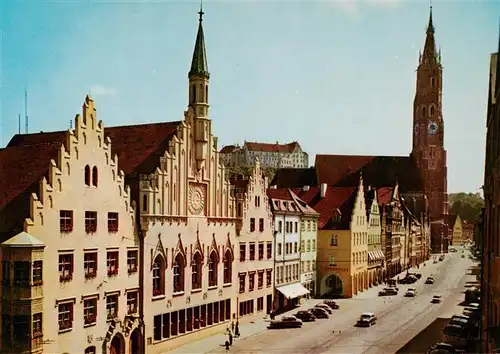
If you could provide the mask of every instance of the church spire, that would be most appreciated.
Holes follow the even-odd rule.
[[[188,76],[190,78],[194,76],[199,76],[209,78],[208,66],[207,62],[205,45],[203,27],[202,22],[204,13],[201,4],[199,13],[199,22],[198,31],[195,44],[192,60],[191,67]]]
[[[422,55],[421,57],[420,64],[439,64],[439,56],[437,52],[436,47],[434,35],[435,31],[432,14],[432,5],[430,5],[430,10],[428,26],[426,32],[426,38]]]

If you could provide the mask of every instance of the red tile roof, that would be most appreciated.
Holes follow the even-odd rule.
[[[251,142],[245,142],[246,148],[251,151],[266,152],[292,153],[296,148],[300,148],[299,142],[293,142],[285,144],[278,144]]]
[[[241,149],[238,146],[234,145],[226,145],[228,146],[224,146],[220,151],[221,154],[226,154],[231,153],[235,151]]]
[[[302,169],[298,168],[282,168],[277,171],[270,184],[271,185],[275,185],[279,188],[301,188],[306,185],[311,186],[317,186],[318,184],[316,176],[316,169],[313,167],[309,168]]]
[[[8,147],[0,150],[0,210],[16,198],[25,193],[35,184],[40,182],[41,178],[48,174],[51,159],[56,159],[57,155],[62,143],[56,141],[53,143],[43,143]]]
[[[377,193],[378,201],[379,205],[385,205],[389,204],[392,200],[393,194],[393,188],[389,187],[383,187],[377,189]]]
[[[357,187],[334,187],[328,186],[326,194],[324,198],[321,198],[320,191],[320,187],[312,187],[307,191],[298,188],[292,189],[295,194],[309,205],[320,214],[318,222],[318,227],[321,229],[349,229],[352,213],[354,206],[357,193]],[[339,209],[342,215],[340,223],[336,224],[332,223],[332,217],[336,209]]]
[[[422,190],[422,181],[420,177],[420,173],[414,162],[412,157],[394,156],[371,156],[337,155],[316,155],[315,168],[316,166],[318,184],[325,183],[329,185],[342,186],[358,186],[360,171],[363,175],[364,185],[370,185],[374,187],[393,187],[398,183],[402,191],[418,191]]]
[[[118,159],[119,169],[123,171],[127,175],[133,172],[140,173],[153,173],[159,163],[160,158],[169,147],[169,144],[181,123],[179,120],[175,122],[155,123],[147,124],[124,126],[111,127],[105,128],[105,135],[111,138],[112,153],[118,155]]]

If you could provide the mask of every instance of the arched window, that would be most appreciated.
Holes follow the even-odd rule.
[[[185,260],[182,254],[178,253],[174,260],[173,271],[174,293],[184,291],[184,278]]]
[[[197,86],[193,85],[191,87],[191,103],[196,103],[196,87]]]
[[[208,103],[208,85],[206,85],[205,88],[205,102]]]
[[[434,106],[432,106],[431,105],[430,110],[429,112],[430,116],[434,116],[435,110]]]
[[[152,275],[152,284],[153,296],[164,295],[165,293],[165,268],[166,268],[164,259],[161,255],[157,255],[155,259],[153,264]]]
[[[90,166],[88,165],[86,166],[85,167],[85,185],[90,186]]]
[[[225,253],[223,262],[224,270],[224,284],[228,284],[232,283],[232,260],[233,262],[232,252],[228,249]]]
[[[192,267],[192,289],[200,289],[202,286],[202,257],[200,253],[201,252],[196,252],[193,258]]]
[[[217,267],[218,259],[217,254],[213,249],[211,253],[210,252],[209,262],[208,267],[209,265],[209,287],[213,286],[217,286]]]
[[[95,165],[92,169],[92,182],[93,186],[97,187],[98,185],[98,170],[96,166]]]
[[[426,117],[426,115],[427,111],[425,106],[424,105],[421,109],[421,113],[422,117]]]
[[[143,212],[147,212],[148,208],[148,199],[146,194],[143,195],[142,206]]]

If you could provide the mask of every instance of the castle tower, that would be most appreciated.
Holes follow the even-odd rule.
[[[429,199],[429,211],[431,222],[445,221],[448,213],[447,198],[447,180],[446,151],[444,147],[444,123],[442,113],[442,75],[441,54],[437,51],[434,34],[435,30],[433,22],[431,7],[423,52],[420,54],[417,72],[416,89],[413,112],[413,143],[412,156],[420,171],[424,189]],[[442,226],[438,229],[434,224],[431,233],[431,245],[436,252],[446,243],[447,227]]]
[[[200,6],[199,17],[199,22],[197,35],[190,70],[188,74],[189,82],[189,106],[192,110],[194,117],[193,128],[194,132],[195,158],[198,171],[202,167],[209,154],[208,148],[208,144],[211,131],[211,122],[208,116],[208,109],[209,79],[210,75],[208,69],[203,28],[202,22],[204,13]]]

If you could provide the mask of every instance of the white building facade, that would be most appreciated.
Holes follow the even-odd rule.
[[[298,304],[301,297],[308,295],[309,291],[301,284],[300,270],[301,262],[300,244],[301,240],[300,235],[300,226],[302,211],[290,194],[289,190],[279,190],[271,188],[268,191],[269,200],[274,217],[275,245],[275,298],[274,305],[275,310],[282,310],[292,308]]]

